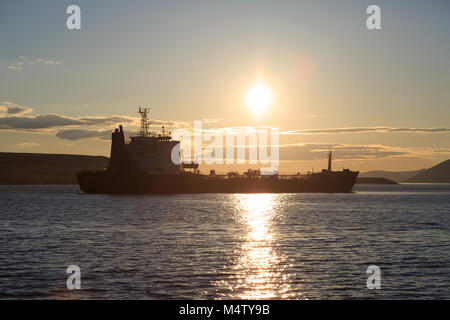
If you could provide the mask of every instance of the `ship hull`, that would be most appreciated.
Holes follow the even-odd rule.
[[[214,177],[198,174],[158,175],[121,173],[117,173],[106,171],[82,171],[77,174],[80,189],[86,193],[121,194],[172,194],[195,193],[349,193],[352,189],[359,172],[348,171],[315,173],[307,176],[291,177],[266,176],[258,177],[247,177],[243,176],[231,177]]]

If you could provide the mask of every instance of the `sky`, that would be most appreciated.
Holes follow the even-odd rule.
[[[336,167],[363,171],[376,170],[406,171],[430,167],[450,157],[450,40],[450,2],[445,0],[299,1],[228,0],[216,1],[130,1],[100,0],[42,1],[0,0],[0,152],[26,152],[109,155],[111,131],[120,123],[128,133],[138,130],[137,106],[151,107],[150,119],[155,130],[164,125],[169,130],[192,127],[194,120],[204,120],[204,126],[211,129],[267,127],[276,128],[281,132],[279,141],[281,170],[291,172],[326,167],[326,150],[333,150]],[[271,92],[272,103],[257,116],[246,103],[246,94],[259,81]],[[73,3],[81,8],[81,30],[68,30],[66,8]],[[373,3],[381,8],[381,30],[368,30],[366,8]]]

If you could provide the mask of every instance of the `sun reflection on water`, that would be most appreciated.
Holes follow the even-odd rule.
[[[290,288],[288,276],[285,272],[285,257],[281,256],[277,251],[276,245],[277,237],[274,227],[276,215],[276,207],[280,201],[280,195],[272,194],[240,194],[234,196],[236,203],[237,220],[245,226],[247,231],[243,237],[241,246],[237,253],[237,255],[233,269],[233,274],[229,279],[222,281],[221,285],[224,285],[231,293],[231,298],[244,299],[257,299],[288,298],[290,294]]]

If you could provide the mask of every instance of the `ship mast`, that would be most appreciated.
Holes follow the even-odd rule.
[[[329,151],[328,156],[328,172],[331,172],[331,168],[332,156],[332,151]]]
[[[149,122],[147,116],[147,115],[150,111],[150,108],[143,108],[139,107],[138,112],[141,116],[141,121],[140,136],[147,137],[148,135]]]

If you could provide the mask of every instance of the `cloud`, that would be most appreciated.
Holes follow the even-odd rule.
[[[23,147],[36,147],[41,145],[39,143],[25,142],[23,143],[17,143],[16,146]]]
[[[0,119],[0,129],[39,129],[71,125],[79,125],[84,123],[80,120],[56,114],[47,114],[49,115],[26,116],[18,117],[20,116],[2,117]]]
[[[313,160],[326,159],[326,155],[329,151],[333,151],[333,158],[337,160],[370,160],[390,158],[413,159],[418,159],[442,157],[442,154],[450,154],[450,148],[420,148],[396,147],[385,145],[355,145],[335,143],[300,143],[298,144],[290,144],[280,145],[280,159],[287,160]]]
[[[111,136],[111,130],[100,130],[98,131],[94,130],[72,129],[68,129],[66,130],[60,130],[55,134],[58,138],[62,139],[71,140],[77,140],[81,139],[98,138],[104,140],[110,140]]]
[[[29,113],[33,111],[32,108],[27,107],[14,104],[15,103],[5,102],[0,102],[0,113],[1,113],[9,115],[17,115]]]
[[[314,134],[334,134],[357,133],[368,133],[372,132],[381,133],[387,133],[391,132],[400,133],[446,133],[450,132],[450,128],[403,128],[381,127],[352,127],[348,128],[340,128],[320,129],[316,129],[294,130],[281,132],[281,134],[286,135]]]
[[[120,116],[114,115],[112,116],[106,116],[108,117],[100,116],[95,116],[76,118],[72,118],[82,122],[81,123],[82,125],[97,126],[104,126],[115,125],[119,123],[132,123],[137,121],[137,117]]]
[[[65,116],[57,114],[43,114],[45,115],[25,116],[12,116],[0,117],[0,129],[23,129],[28,130],[39,129],[43,129],[66,126],[105,126],[114,125],[120,123],[129,123],[135,121],[135,119],[131,117],[120,116],[102,117],[84,117],[78,118]]]
[[[10,65],[9,64],[8,69],[21,71],[22,69],[23,71],[23,67],[18,65]]]
[[[347,128],[340,128],[318,129],[304,129],[284,131],[280,131],[280,135],[302,135],[325,134],[373,133],[450,133],[450,128],[409,128],[405,127],[401,128],[385,127],[351,127]],[[212,134],[244,134],[250,132],[258,132],[262,130],[264,131],[268,129],[275,129],[274,127],[260,126],[261,127],[243,126],[238,126],[234,127],[212,128],[203,128],[201,132]],[[190,126],[186,126],[186,128],[193,129],[191,123]]]
[[[369,160],[392,159],[425,159],[442,158],[442,154],[450,155],[450,148],[431,148],[397,147],[379,144],[369,145],[357,145],[337,143],[294,143],[290,144],[281,144],[278,146],[279,150],[279,158],[281,162],[300,161],[326,161],[329,150],[333,152],[333,157],[336,161],[353,160]],[[244,147],[249,152],[254,151],[258,154],[258,147],[247,143]],[[268,151],[272,152],[274,146],[268,145]],[[236,143],[233,148],[237,148]]]
[[[403,132],[422,133],[445,133],[450,132],[450,128],[391,128],[387,131],[390,132]]]
[[[72,147],[76,145],[73,143],[64,143],[58,142],[58,144],[57,142],[58,146],[65,147]]]
[[[35,59],[31,58],[28,58],[24,56],[19,56],[19,58],[13,61],[0,61],[0,64],[2,64],[6,65],[8,69],[13,70],[22,71],[26,65],[42,64],[43,65],[60,65],[63,63],[62,62],[56,59],[42,58]]]
[[[183,121],[173,120],[162,120],[150,119],[150,124],[152,127],[163,126],[175,128],[189,127],[188,126],[192,125],[191,123]]]
[[[206,119],[202,119],[202,123],[212,124],[216,124],[222,121],[224,119],[218,118],[204,118]]]
[[[61,62],[57,60],[47,59],[37,59],[36,61],[37,63],[48,64],[62,64]]]
[[[32,109],[26,107],[18,106],[8,106],[6,112],[8,114],[16,115],[21,114],[28,113],[32,111]]]
[[[299,160],[310,160],[325,159],[328,151],[333,151],[334,157],[335,159],[376,158],[382,158],[396,156],[406,155],[409,153],[403,150],[393,149],[386,146],[378,145],[354,145],[331,143],[301,143],[297,144],[289,144],[280,146],[280,159]]]
[[[127,135],[135,134],[140,124],[140,119],[136,117],[114,115],[110,116],[92,116],[74,117],[58,114],[48,114],[24,115],[33,111],[32,108],[22,106],[9,102],[0,102],[0,130],[33,132],[36,133],[50,133],[61,139],[71,140],[86,139],[93,139],[110,140],[111,131],[120,124],[127,125]],[[165,126],[167,132],[174,128],[179,128],[189,126],[188,122],[173,120],[161,120],[151,119],[151,129],[157,131],[161,131],[161,126]]]
[[[9,102],[0,102],[0,130],[13,130],[39,133],[44,132],[55,135],[59,139],[72,141],[84,139],[110,140],[112,130],[119,124],[125,124],[127,136],[135,134],[140,122],[138,117],[116,115],[108,116],[90,116],[74,117],[58,114],[35,114],[27,115],[34,110],[26,106],[22,106]],[[281,144],[279,148],[281,161],[305,161],[326,159],[326,155],[329,150],[333,150],[333,157],[338,161],[347,160],[368,160],[390,158],[412,159],[437,158],[450,154],[450,148],[410,148],[394,147],[383,145],[355,145],[336,143],[292,143],[290,144]],[[301,130],[295,130],[279,132],[284,135],[319,134],[336,134],[374,132],[379,133],[389,132],[394,133],[450,133],[450,128],[435,128],[385,127],[379,126],[377,127],[357,127]],[[271,127],[235,126],[237,127],[203,128],[201,134],[236,135],[263,132],[270,132]],[[189,122],[174,120],[163,120],[151,119],[152,129],[159,131],[163,124],[168,132],[173,128],[181,128],[186,129],[192,133],[193,127],[193,122]],[[32,147],[37,145],[31,142],[25,142],[17,145],[23,147]],[[204,123],[217,123],[221,119],[203,119]],[[251,149],[254,146],[246,146]]]

